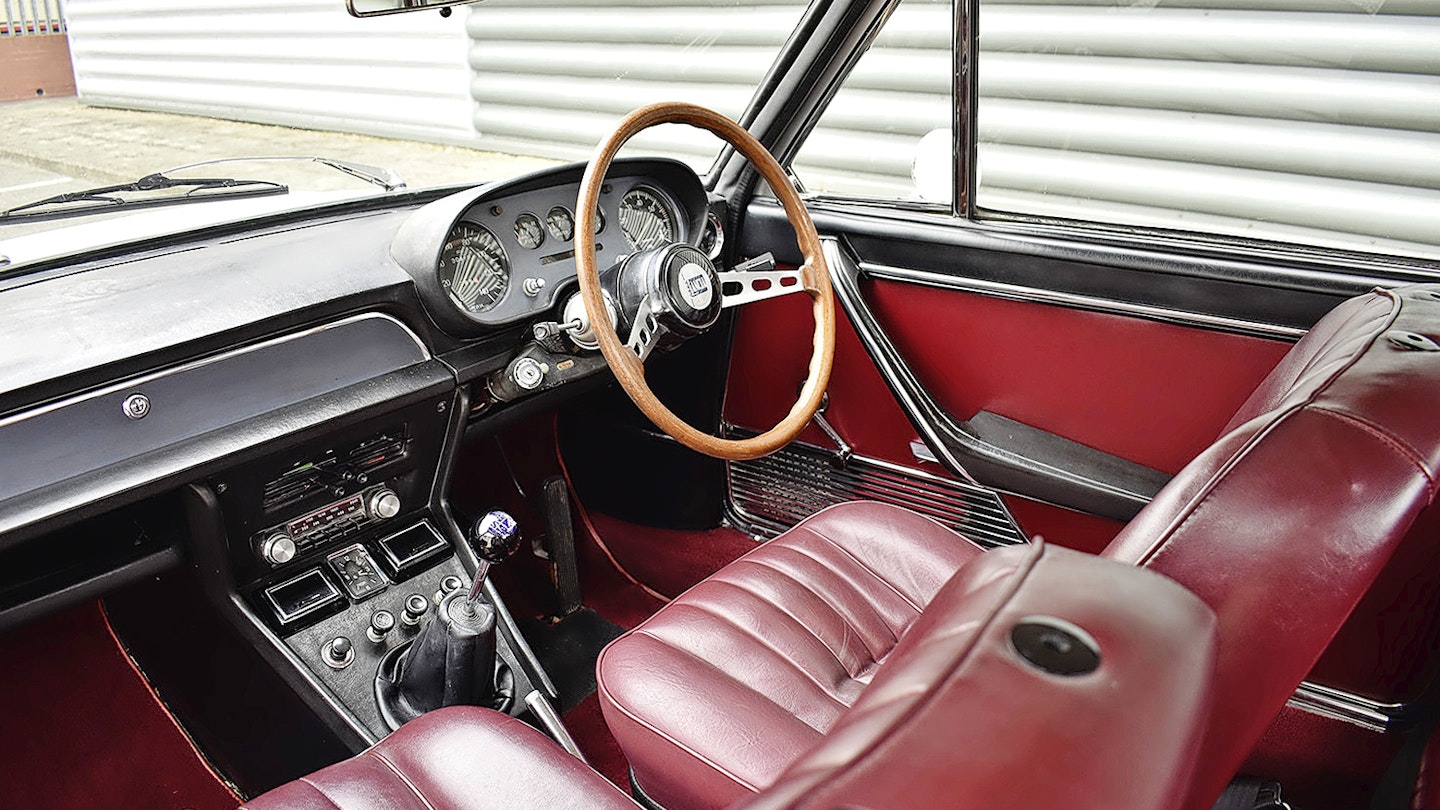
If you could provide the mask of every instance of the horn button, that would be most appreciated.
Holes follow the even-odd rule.
[[[632,318],[646,296],[650,298],[652,311],[658,322],[671,332],[683,337],[690,337],[701,333],[715,323],[721,311],[721,292],[717,272],[708,257],[698,249],[685,244],[674,244],[638,253],[626,262],[620,273],[619,286],[624,309]]]

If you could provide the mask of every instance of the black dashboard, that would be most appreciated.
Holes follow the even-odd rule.
[[[289,632],[289,620],[265,612],[264,591],[345,546],[369,544],[392,578],[406,573],[406,552],[376,543],[402,525],[426,525],[453,544],[444,499],[448,465],[463,434],[515,410],[520,401],[605,371],[604,363],[575,325],[574,205],[584,165],[571,165],[457,192],[399,195],[226,226],[98,255],[76,257],[28,272],[0,275],[0,515],[0,626],[14,623],[175,563],[176,549],[116,538],[116,550],[77,561],[73,548],[105,547],[104,540],[61,541],[128,504],[200,490],[210,492],[212,562],[225,570],[225,583],[277,632]],[[718,253],[720,212],[690,168],[669,160],[622,160],[612,166],[596,217],[601,267],[660,242],[682,242]],[[273,491],[293,469],[322,467],[315,494],[276,502]],[[402,450],[373,471],[343,464],[325,473],[326,459],[349,459],[371,441]],[[283,527],[306,544],[267,560],[266,541]],[[401,502],[381,519],[374,506],[382,488]],[[315,530],[334,513],[345,519]]]

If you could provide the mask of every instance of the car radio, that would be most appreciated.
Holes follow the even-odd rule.
[[[330,540],[352,536],[369,526],[393,518],[400,513],[402,506],[400,496],[387,484],[380,484],[352,494],[278,525],[269,527],[255,534],[252,543],[257,554],[272,567],[282,565]]]

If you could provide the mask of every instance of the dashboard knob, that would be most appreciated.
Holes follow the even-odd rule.
[[[342,669],[348,666],[354,659],[354,650],[353,645],[349,638],[344,636],[337,636],[327,643],[322,650],[322,657],[327,665],[335,669]]]
[[[263,540],[260,549],[261,555],[271,566],[277,566],[288,562],[295,557],[297,549],[294,540],[287,534],[283,532],[275,532]]]
[[[367,637],[374,643],[382,643],[389,632],[394,629],[396,622],[394,614],[388,610],[381,609],[373,612],[366,633]]]
[[[530,357],[522,357],[515,362],[510,369],[510,377],[517,386],[525,390],[532,390],[544,383],[545,369],[540,362]]]
[[[401,501],[397,494],[389,488],[382,487],[371,494],[368,501],[368,511],[373,518],[382,520],[393,518],[401,511]]]
[[[407,627],[417,627],[421,620],[428,611],[431,603],[422,594],[411,594],[405,599],[402,623]]]

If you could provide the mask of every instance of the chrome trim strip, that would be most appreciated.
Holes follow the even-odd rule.
[[[935,272],[860,262],[861,271],[873,278],[985,295],[1009,300],[1039,303],[1140,318],[1168,323],[1293,342],[1305,334],[1308,330],[1215,315],[1112,300],[1089,296],[958,276]]]
[[[1343,690],[1306,681],[1301,683],[1286,705],[1317,715],[1349,723],[1374,732],[1383,733],[1389,731],[1401,722],[1412,708],[1406,704],[1383,703]]]
[[[734,516],[748,525],[742,527],[762,538],[774,537],[822,508],[852,500],[869,499],[900,505],[959,531],[973,541],[988,547],[1026,543],[1027,539],[999,495],[992,489],[867,456],[853,455],[842,465],[835,464],[834,451],[805,442],[792,442],[773,455],[759,459],[726,463],[728,504]],[[752,435],[751,431],[724,425],[725,435]]]
[[[123,381],[97,390],[59,400],[0,419],[0,429],[68,406],[108,396],[167,377],[218,363],[239,356],[365,320],[378,319],[390,321],[415,344],[421,356],[415,362],[432,360],[431,352],[416,334],[395,317],[382,313],[362,313],[357,315],[234,349]]]

